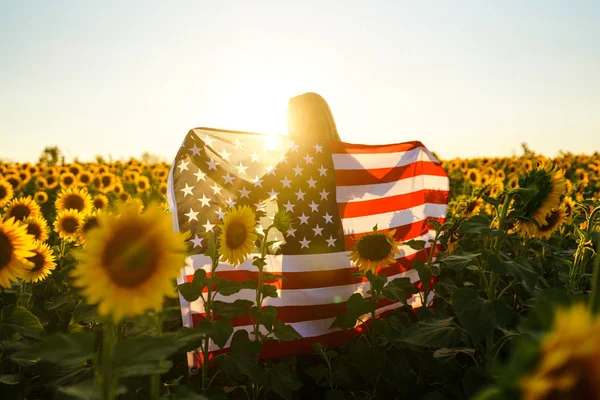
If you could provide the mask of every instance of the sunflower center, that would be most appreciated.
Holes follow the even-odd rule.
[[[38,241],[41,235],[41,230],[40,226],[34,223],[31,223],[27,225],[27,233],[33,236]]]
[[[539,230],[542,231],[549,231],[553,229],[559,221],[560,219],[560,214],[558,210],[553,210],[550,214],[546,216],[546,224],[539,226]]]
[[[226,242],[228,247],[233,249],[237,248],[243,244],[244,244],[248,234],[245,224],[240,222],[234,221],[229,226],[226,233]]]
[[[472,201],[468,203],[467,208],[467,214],[468,214],[472,213],[475,209],[477,205],[477,201]]]
[[[64,200],[64,208],[67,209],[75,209],[79,211],[83,210],[85,206],[85,202],[83,198],[82,197],[78,195],[72,194],[73,195],[68,195]]]
[[[63,230],[68,234],[74,234],[77,230],[78,226],[78,222],[77,218],[73,217],[65,217],[62,222],[61,225]]]
[[[104,207],[104,201],[102,199],[98,198],[96,198],[93,203],[95,208],[100,209]]]
[[[4,186],[0,185],[0,199],[5,199],[3,198],[7,197],[8,193],[7,189]]]
[[[159,257],[156,244],[150,237],[139,236],[148,228],[134,225],[128,225],[121,228],[110,238],[105,247],[102,256],[102,264],[110,276],[112,281],[118,285],[123,287],[132,288],[141,285],[149,279],[157,268]]]
[[[85,174],[81,174],[79,178],[82,183],[87,184],[90,182],[90,178],[89,175]]]
[[[392,246],[386,236],[382,234],[378,234],[376,235],[369,235],[364,237],[358,242],[357,247],[358,252],[360,256],[370,261],[377,261],[385,259],[389,254],[392,249]]]
[[[65,176],[63,179],[63,183],[66,185],[72,185],[74,182],[73,178],[70,176]]]
[[[10,213],[11,217],[16,217],[14,218],[18,221],[22,221],[23,220],[30,215],[31,211],[29,207],[27,205],[21,204],[17,204],[11,209]]]
[[[565,208],[566,212],[565,213],[566,217],[570,217],[572,212],[572,208],[570,203],[566,202],[565,203]]]
[[[52,176],[50,176],[46,178],[46,183],[49,185],[53,185],[55,182],[55,178]]]
[[[18,188],[20,183],[20,182],[17,178],[13,177],[10,177],[6,179],[9,182],[13,188],[14,189]]]
[[[4,232],[0,231],[0,270],[10,263],[12,257],[12,253],[13,249],[11,242],[8,237]]]
[[[35,272],[41,270],[43,267],[45,263],[45,259],[44,258],[41,254],[36,252],[36,254],[32,257],[26,259],[31,262],[32,262],[34,266],[31,270],[31,272]]]
[[[111,182],[111,180],[110,176],[104,176],[101,178],[101,182],[104,187],[106,187],[110,186]]]

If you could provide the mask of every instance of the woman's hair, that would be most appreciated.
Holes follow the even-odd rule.
[[[289,135],[298,138],[302,141],[307,142],[314,142],[320,140],[341,140],[338,133],[334,119],[328,104],[323,97],[316,93],[309,92],[289,99],[288,110],[288,131]]]

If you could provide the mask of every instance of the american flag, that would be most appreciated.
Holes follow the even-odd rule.
[[[285,277],[268,281],[278,289],[278,298],[267,298],[263,305],[276,307],[278,319],[293,326],[304,338],[291,342],[267,342],[261,356],[267,358],[310,353],[315,342],[334,347],[354,337],[357,332],[328,329],[335,318],[346,310],[346,301],[354,293],[368,294],[369,282],[353,276],[357,269],[347,257],[357,238],[377,225],[379,230],[394,230],[397,241],[433,239],[435,232],[427,221],[432,218],[444,223],[448,203],[449,183],[447,175],[437,160],[421,143],[416,141],[389,145],[368,145],[326,141],[300,145],[289,137],[201,128],[195,128],[187,134],[172,166],[169,178],[168,197],[175,230],[190,233],[191,253],[177,283],[190,282],[196,270],[203,269],[210,273],[212,260],[204,254],[209,242],[202,232],[212,232],[230,206],[247,204],[261,216],[259,230],[267,227],[278,207],[283,207],[292,216],[293,228],[286,232],[278,232],[268,239],[277,241],[270,250],[264,270]],[[418,273],[410,267],[416,259],[425,260],[431,245],[427,242],[426,249],[417,251],[404,244],[395,264],[377,270],[391,279],[407,277],[420,288]],[[239,267],[220,262],[215,275],[240,282],[258,277],[251,257]],[[191,303],[180,297],[184,327],[193,327],[205,317],[202,299]],[[254,290],[243,290],[235,295],[216,299],[229,302],[241,299],[254,301]],[[379,303],[377,314],[382,315],[403,305],[385,300]],[[252,329],[249,316],[232,319],[234,329]],[[418,308],[421,304],[419,294],[408,299],[408,304]],[[198,354],[189,354],[190,368],[198,364]],[[211,351],[223,351],[211,343]]]

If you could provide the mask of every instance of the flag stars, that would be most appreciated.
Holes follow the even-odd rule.
[[[328,245],[328,247],[335,247],[335,242],[338,240],[332,237],[334,236],[331,236],[331,234],[329,239],[326,239],[326,241]]]
[[[287,203],[283,205],[287,212],[293,212],[294,205],[288,200],[288,202]]]
[[[263,180],[262,180],[257,176],[259,175],[255,175],[255,177],[252,182],[253,183],[255,187],[262,187]]]
[[[310,243],[310,240],[307,240],[305,236],[304,239],[300,241],[301,245],[301,248],[308,248]]]
[[[233,207],[236,203],[235,199],[234,201],[230,196],[226,202],[226,203],[229,207],[229,208]]]
[[[235,149],[239,149],[242,148],[242,144],[240,140],[237,138],[236,137],[235,144]]]
[[[289,236],[295,237],[295,232],[298,230],[296,229],[292,228],[288,230],[287,229],[286,235]]]
[[[245,188],[245,185],[240,191],[239,189],[240,194],[240,198],[249,198],[250,191]]]
[[[184,215],[188,217],[188,223],[192,223],[190,222],[194,220],[197,221],[199,220],[197,218],[198,212],[196,212],[191,208],[190,207],[190,212],[185,214]]]
[[[270,196],[270,199],[277,199],[277,197],[279,194],[279,192],[277,192],[273,189],[269,192],[266,193]]]
[[[216,211],[217,217],[218,215],[219,220],[224,218],[223,217],[225,216],[226,212],[222,211],[222,209],[220,208]]]
[[[219,163],[212,159],[209,160],[211,161],[208,161],[209,170],[213,170],[211,169],[217,170],[217,165],[218,167]]]
[[[201,181],[199,180],[205,181],[206,174],[199,169],[196,173],[192,174],[197,177],[197,182]]]
[[[322,200],[327,200],[329,193],[323,189],[324,190],[320,193],[321,199]]]
[[[229,157],[233,154],[228,152],[224,148],[220,154],[221,158],[228,161],[231,159]]]
[[[203,225],[201,225],[205,228],[206,232],[212,232],[215,225],[216,224],[211,224],[209,220],[207,220],[207,223]]]
[[[325,220],[326,225],[328,223],[332,223],[333,225],[333,216],[328,214],[327,211],[323,217]]]
[[[229,171],[225,177],[224,175],[224,183],[227,184],[233,184],[235,177],[230,175]]]
[[[292,143],[290,148],[290,152],[298,152],[299,147],[300,146],[293,142]]]
[[[193,243],[193,248],[200,247],[201,247],[203,240],[201,237],[200,239],[196,233],[195,238],[189,241],[192,243]]]
[[[286,163],[288,162],[287,157],[284,153],[280,154],[279,157],[280,163]]]
[[[314,158],[309,155],[310,154],[305,154],[307,155],[303,157],[303,158],[307,164],[312,164],[313,159]]]
[[[318,206],[319,208],[318,204],[316,204],[313,200],[309,206],[311,208],[312,212],[317,212],[318,210]]]
[[[322,153],[322,151],[323,147],[317,143],[316,145],[315,143],[315,146],[312,147],[315,148],[316,153]]]
[[[300,189],[295,193],[296,195],[298,200],[304,200],[305,193]]]
[[[201,148],[197,147],[196,143],[194,143],[194,145],[190,150],[191,153],[196,156],[200,156]]]
[[[254,162],[259,162],[260,158],[260,157],[254,150],[253,153],[249,155],[251,158],[253,163]]]
[[[210,207],[210,198],[207,198],[204,193],[202,196],[202,198],[198,198],[198,202],[199,200],[202,204],[202,207]]]
[[[322,232],[324,228],[320,228],[318,224],[313,229],[315,236],[322,236]]]
[[[184,198],[188,195],[193,195],[192,190],[193,190],[193,186],[190,186],[186,183],[184,188],[180,190],[180,191],[184,193]]]
[[[248,168],[249,167],[245,166],[241,161],[237,167],[236,165],[236,170],[237,168],[238,172],[240,175],[243,174],[245,175]]]
[[[320,176],[326,176],[327,170],[322,164],[321,166],[318,170],[320,174]]]
[[[303,168],[299,167],[299,165],[298,165],[292,170],[295,172],[295,176],[298,176],[302,174]]]
[[[301,222],[299,223],[303,224],[307,224],[308,226],[308,222],[309,216],[307,216],[303,213],[302,215],[298,217]]]
[[[208,146],[212,146],[214,139],[213,139],[206,134],[205,135],[203,139],[204,143]]]
[[[265,167],[265,173],[269,174],[274,170],[274,166],[270,164],[269,165]]]
[[[316,190],[316,184],[317,180],[316,182],[311,176],[310,178],[307,182],[309,186],[309,188],[315,188]]]
[[[189,164],[190,163],[183,160],[182,160],[178,166],[178,168],[180,169],[180,173],[181,172],[185,170],[188,170],[189,172],[188,166]]]
[[[213,189],[213,193],[216,195],[221,193],[222,187],[220,187],[216,182],[211,188]]]
[[[291,184],[292,181],[287,178],[287,176],[282,180],[281,181],[281,182],[283,186],[281,187],[285,188],[286,187],[291,188],[290,184]]]

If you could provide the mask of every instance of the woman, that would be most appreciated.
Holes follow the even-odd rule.
[[[289,100],[288,109],[288,134],[293,137],[297,143],[302,144],[316,143],[316,141],[331,140],[341,141],[337,129],[334,119],[329,106],[323,97],[316,93],[310,92],[294,97]]]

